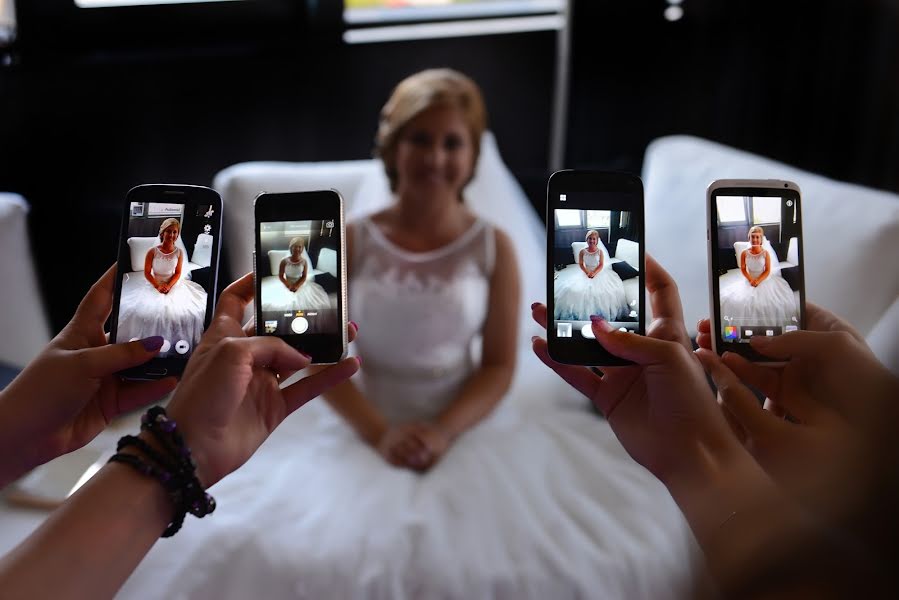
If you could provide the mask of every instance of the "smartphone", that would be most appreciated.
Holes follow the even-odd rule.
[[[181,374],[189,358],[196,347],[213,314],[217,284],[221,230],[222,202],[218,193],[207,187],[187,185],[149,184],[131,188],[125,199],[121,226],[110,340],[117,343],[132,341],[154,336],[162,336],[164,340],[158,356],[143,365],[121,372],[125,378],[152,379]]]
[[[719,355],[729,350],[756,362],[771,362],[771,359],[756,353],[749,344],[753,336],[774,336],[805,328],[805,287],[803,261],[801,198],[799,187],[794,182],[775,180],[728,180],[716,180],[707,187],[710,309],[713,319],[711,331],[713,348]]]
[[[255,310],[257,335],[270,335],[280,337],[293,347],[311,356],[313,364],[329,364],[337,362],[346,355],[347,345],[346,333],[347,319],[344,209],[342,196],[335,190],[289,193],[261,193],[255,200],[255,235],[254,270],[256,297]]]
[[[642,180],[638,177],[627,173],[574,170],[562,170],[551,175],[547,188],[547,336],[549,355],[556,362],[579,365],[604,366],[632,364],[627,360],[611,355],[594,339],[590,319],[592,315],[600,315],[617,329],[643,335],[645,331],[644,204]]]

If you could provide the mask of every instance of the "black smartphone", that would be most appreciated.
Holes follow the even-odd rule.
[[[158,356],[143,365],[122,372],[124,378],[151,379],[180,374],[210,321],[215,304],[221,232],[222,202],[218,193],[207,187],[188,185],[148,184],[132,188],[126,196],[122,218],[110,338],[114,342],[127,342],[160,335],[164,340]]]
[[[632,364],[627,360],[611,355],[597,343],[592,332],[591,316],[599,315],[619,330],[645,334],[644,211],[643,186],[639,177],[627,173],[574,170],[562,170],[551,175],[547,188],[547,338],[550,357],[557,362],[577,365],[606,366]]]
[[[346,355],[347,343],[346,335],[347,315],[346,291],[345,236],[343,199],[336,190],[287,193],[261,193],[255,200],[255,236],[254,271],[256,291],[255,315],[257,335],[272,335],[280,337],[293,347],[311,356],[313,364],[329,364],[337,362]]]
[[[775,180],[729,180],[716,180],[707,187],[710,309],[713,316],[711,329],[713,349],[719,354],[729,350],[756,362],[773,362],[752,349],[749,343],[753,336],[774,336],[805,328],[805,287],[803,263],[801,192],[794,182]]]

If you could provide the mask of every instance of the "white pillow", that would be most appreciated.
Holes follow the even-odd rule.
[[[281,260],[290,256],[290,250],[272,250],[267,253],[271,264],[270,265],[272,275],[277,277],[280,269]],[[307,281],[314,281],[314,270],[308,253],[305,246],[302,253],[302,258],[306,259],[307,268],[308,272]]]
[[[698,319],[709,316],[708,274],[706,239],[706,188],[711,181],[721,178],[776,178],[794,181],[801,187],[803,199],[803,257],[808,299],[841,315],[867,335],[896,300],[899,289],[899,269],[863,268],[899,255],[899,195],[829,179],[765,158],[695,137],[672,136],[654,140],[647,149],[644,163],[646,248],[676,279],[681,294],[687,327],[693,330]],[[852,224],[839,228],[838,243],[834,243],[834,231],[837,224]]]
[[[639,259],[639,243],[626,239],[618,239],[616,251],[616,257],[626,263],[633,268],[638,271],[640,266]]]
[[[795,266],[799,264],[798,249],[798,237],[792,237],[789,241],[787,255],[787,262],[788,262]]]
[[[151,248],[160,244],[158,236],[151,237],[132,237],[127,240],[130,252],[131,266],[131,271],[143,271],[147,254]],[[186,270],[187,264],[189,261],[189,256],[180,235],[175,242],[176,247],[180,248],[184,255],[182,270]]]
[[[320,249],[317,266],[318,270],[322,272],[329,272],[332,276],[337,277],[337,266],[336,259],[337,253],[332,249],[324,247]]]

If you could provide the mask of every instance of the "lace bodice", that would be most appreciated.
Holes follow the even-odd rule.
[[[350,315],[364,333],[353,343],[363,360],[363,380],[367,385],[366,394],[391,418],[427,417],[449,400],[473,370],[472,347],[483,326],[488,307],[489,281],[493,269],[495,246],[494,229],[480,219],[454,241],[436,250],[420,253],[407,251],[393,244],[370,219],[364,219],[355,226],[349,288]]]
[[[600,262],[601,250],[597,249],[592,255],[588,250],[585,250],[583,257],[584,265],[587,269],[591,271],[597,268]]]
[[[298,263],[295,263],[288,257],[286,261],[284,272],[285,278],[291,281],[297,281],[303,277],[306,269],[305,260],[301,259]]]
[[[744,253],[746,268],[749,273],[754,277],[757,277],[763,273],[765,269],[765,262],[767,254],[767,251],[763,250],[760,254],[754,255],[750,250],[746,250]]]
[[[153,248],[154,255],[152,265],[153,274],[155,279],[162,283],[167,283],[173,276],[177,266],[179,257],[181,252],[180,248],[176,247],[173,251],[167,254],[162,252],[162,250],[157,246]]]

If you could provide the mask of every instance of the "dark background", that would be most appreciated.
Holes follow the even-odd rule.
[[[215,174],[228,165],[249,160],[312,161],[369,158],[380,108],[396,81],[424,67],[449,66],[464,71],[482,85],[502,156],[541,214],[548,169],[556,32],[546,32],[349,46],[340,42],[340,1],[283,0],[94,11],[74,9],[69,0],[18,0],[19,38],[11,50],[0,52],[0,189],[22,194],[32,205],[29,225],[34,256],[41,265],[55,264],[61,240],[79,244],[79,267],[68,274],[65,289],[49,288],[52,269],[37,267],[53,329],[62,327],[91,283],[114,261],[121,204],[127,190],[137,184],[157,182],[210,185]],[[689,132],[837,178],[899,192],[899,3],[895,0],[729,0],[684,0],[684,18],[674,23],[664,20],[665,0],[573,0],[570,97],[564,166],[619,169],[639,173],[646,144],[661,135]],[[224,243],[221,282],[231,281]]]

